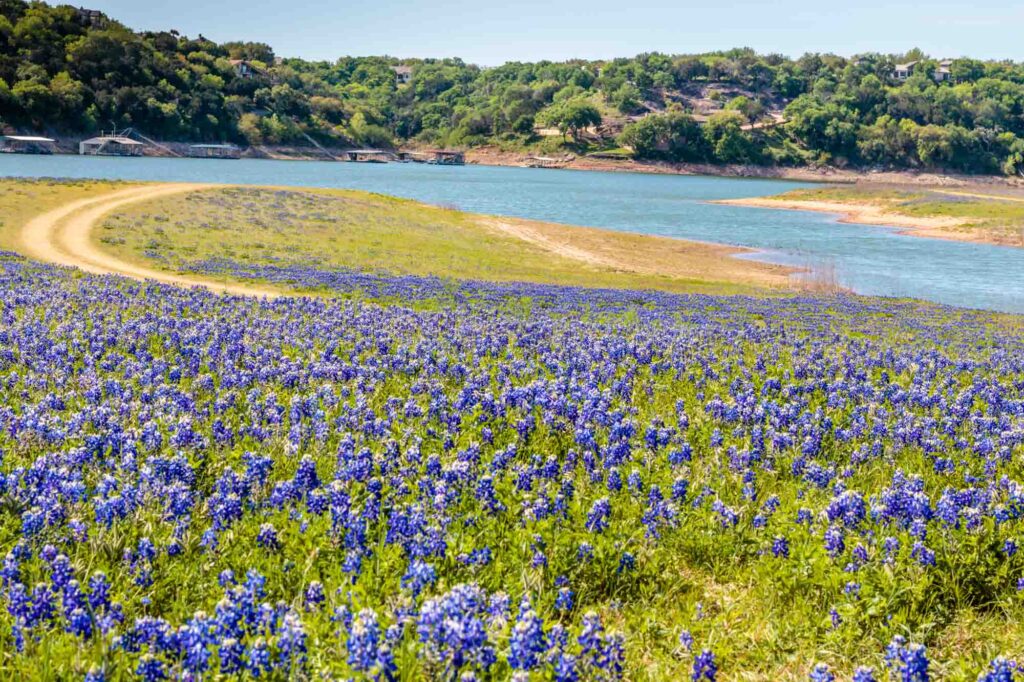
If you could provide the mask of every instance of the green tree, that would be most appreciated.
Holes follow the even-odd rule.
[[[753,123],[764,115],[765,111],[765,106],[759,101],[743,95],[734,98],[727,103],[724,108],[728,110],[736,111],[743,115],[749,122]]]
[[[757,157],[757,149],[750,137],[742,128],[744,119],[742,115],[734,111],[722,111],[711,116],[705,125],[704,134],[716,160],[723,163],[750,163],[755,161]]]
[[[544,125],[558,128],[562,135],[571,134],[574,140],[578,141],[582,131],[588,127],[601,125],[602,119],[599,111],[592,103],[585,99],[573,99],[554,104],[542,111],[537,118],[538,122]]]
[[[19,106],[33,121],[37,125],[53,117],[59,110],[59,101],[46,85],[33,81],[19,81],[13,86],[12,93]]]
[[[631,148],[637,158],[648,159],[663,159],[673,161],[705,161],[710,151],[706,140],[699,126],[691,115],[680,112],[671,112],[666,114],[650,115],[626,126],[619,138],[620,143]]]

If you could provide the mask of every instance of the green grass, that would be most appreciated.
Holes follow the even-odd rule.
[[[347,190],[284,190],[230,187],[128,205],[103,221],[92,235],[100,247],[127,261],[174,272],[187,263],[213,258],[225,258],[241,264],[299,265],[398,274],[438,276],[443,278],[552,283],[596,287],[655,289],[680,292],[753,293],[764,290],[750,284],[730,283],[727,277],[703,278],[619,270],[559,255],[544,247],[484,226],[479,216],[387,196]],[[650,238],[629,234],[589,230],[579,232],[580,238],[600,239],[599,249],[628,256],[645,246],[653,251],[657,242],[645,243]],[[736,270],[756,272],[760,266],[717,255]],[[575,228],[546,225],[544,229],[564,233]]]
[[[128,185],[114,181],[35,179],[8,179],[0,179],[0,249],[17,251],[20,247],[19,230],[26,222],[35,216],[57,208],[63,204],[100,195]]]

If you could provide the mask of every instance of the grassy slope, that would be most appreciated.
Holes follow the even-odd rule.
[[[23,179],[2,179],[0,183],[0,248],[7,250],[19,250],[19,228],[34,216],[56,208],[65,203],[100,195],[129,185],[116,182],[83,180]]]
[[[502,232],[476,216],[396,198],[347,190],[278,190],[258,188],[227,188],[131,205],[108,217],[92,235],[100,247],[127,261],[174,271],[183,263],[211,258],[225,258],[244,264],[308,265],[393,273],[503,281],[523,281],[604,287],[639,288],[716,293],[761,292],[760,284],[784,284],[784,270],[732,258],[727,249],[696,245],[688,255],[688,243],[614,232],[548,225],[523,221],[511,221],[536,231],[542,243],[530,242]],[[600,262],[588,263],[556,253],[547,243],[569,244],[568,236],[579,237],[587,248],[604,260],[627,263],[628,267],[616,268]],[[676,259],[664,257],[668,247],[676,248]]]
[[[960,226],[944,228],[946,230],[974,235],[995,243],[1024,246],[1024,199],[1020,196],[971,196],[969,191],[889,188],[875,187],[843,186],[794,190],[769,198],[775,200],[836,202],[854,205],[868,205],[883,208],[886,212],[916,218],[949,218],[961,221]]]

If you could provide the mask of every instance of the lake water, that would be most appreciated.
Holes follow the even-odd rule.
[[[1024,313],[1024,249],[909,237],[890,228],[837,223],[835,215],[708,204],[708,200],[769,195],[807,185],[785,181],[476,166],[447,167],[412,164],[357,164],[332,162],[42,156],[0,155],[0,176],[63,177],[353,188],[401,196],[471,211],[746,246],[763,250],[752,257],[771,262],[814,267],[834,274],[839,283],[863,294],[912,297],[954,305]]]

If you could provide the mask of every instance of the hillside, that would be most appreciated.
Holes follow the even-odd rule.
[[[482,146],[547,155],[600,153],[656,160],[789,166],[820,165],[951,170],[974,173],[1024,174],[1024,64],[956,58],[939,61],[915,50],[903,55],[864,54],[852,58],[812,53],[796,59],[744,49],[697,55],[647,54],[605,61],[511,63],[487,69],[455,59],[398,60],[390,57],[342,57],[332,63],[280,57],[268,45],[248,42],[215,43],[175,32],[135,32],[99,12],[18,0],[0,0],[0,123],[6,131],[83,135],[102,129],[131,127],[158,140],[229,141],[249,145],[308,145],[311,138],[333,146],[386,147],[401,144],[470,148]]]

